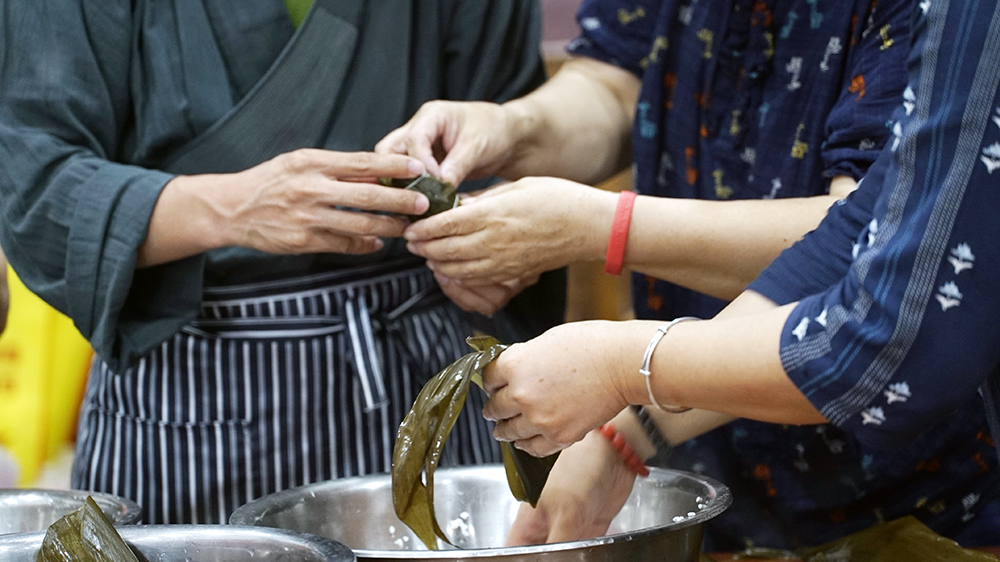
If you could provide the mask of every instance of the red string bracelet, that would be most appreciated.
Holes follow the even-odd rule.
[[[615,430],[613,426],[609,424],[604,424],[599,429],[600,433],[606,437],[622,459],[627,468],[628,468],[639,476],[645,477],[649,475],[649,470],[645,465],[644,461],[639,458],[625,440],[623,436]]]
[[[608,245],[605,268],[606,273],[613,275],[619,275],[622,269],[626,244],[634,202],[637,195],[632,191],[625,190],[620,192]]]

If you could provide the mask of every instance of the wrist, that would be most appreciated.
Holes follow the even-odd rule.
[[[635,450],[626,437],[612,421],[601,426],[598,431],[607,441],[610,446],[617,454],[623,466],[636,475],[645,477],[649,475],[649,471],[645,464],[645,458],[640,456]]]
[[[509,156],[506,162],[502,163],[500,167],[501,175],[511,179],[519,179],[526,176],[537,175],[533,167],[533,156],[540,148],[543,135],[544,121],[541,111],[542,107],[529,98],[519,98],[498,106],[501,112],[501,130],[505,131],[505,142]]]
[[[613,382],[624,402],[623,408],[627,405],[649,405],[649,400],[644,378],[639,372],[644,354],[652,334],[655,333],[660,324],[653,321],[630,321],[617,323],[616,337],[618,341],[614,348],[618,352],[609,356],[607,368],[613,377]]]
[[[145,241],[139,249],[137,257],[137,267],[148,267],[195,255],[226,245],[222,237],[219,218],[209,202],[214,190],[211,176],[178,176],[169,181],[162,190],[150,218]]]
[[[240,174],[204,174],[206,175],[182,176],[176,179],[181,181],[180,188],[184,191],[183,198],[190,203],[187,207],[191,224],[191,230],[202,242],[202,252],[224,247],[243,245],[244,240],[239,234],[237,226],[238,222],[237,217],[240,199],[236,194],[240,192],[236,185]]]
[[[584,254],[579,261],[600,262],[605,262],[607,257],[609,243],[620,196],[619,193],[593,188],[593,203],[590,207],[590,222],[586,244],[582,247]]]
[[[620,414],[610,422],[624,437],[632,447],[638,457],[645,461],[655,456],[657,450],[656,446],[649,437],[647,432],[640,421],[631,408],[627,408]]]

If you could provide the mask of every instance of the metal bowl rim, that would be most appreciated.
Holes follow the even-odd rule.
[[[721,513],[731,505],[733,497],[727,486],[712,478],[680,470],[650,467],[650,478],[657,475],[674,474],[684,476],[707,486],[715,491],[715,497],[694,517],[681,522],[665,524],[625,533],[620,533],[589,539],[539,545],[469,549],[427,551],[352,549],[360,559],[369,558],[400,559],[439,559],[444,555],[454,558],[483,558],[501,556],[516,556],[593,547],[625,540],[633,540],[655,534],[667,528],[672,531],[682,530],[705,522]],[[259,506],[260,501],[267,497],[273,508],[281,508],[290,499],[300,500],[302,490],[320,485],[346,487],[355,482],[371,481],[372,477],[387,478],[389,474],[377,474],[365,476],[356,476],[318,482],[281,491],[251,501],[236,509],[229,519],[230,526],[256,526],[252,521],[267,515],[270,509],[251,516],[249,506]],[[434,476],[489,470],[494,471],[503,465],[482,465],[478,466],[439,469]]]
[[[130,525],[115,528],[126,542],[141,546],[145,538],[160,538],[167,532],[176,532],[184,534],[191,538],[196,538],[200,535],[215,536],[220,533],[230,536],[235,533],[268,537],[278,537],[292,540],[298,544],[309,547],[324,559],[340,559],[357,561],[357,555],[347,546],[333,539],[305,532],[269,527],[253,526],[237,526],[221,524],[152,524],[148,525]],[[46,533],[38,532],[0,536],[0,538],[8,537],[12,540],[29,544],[36,542],[40,545]],[[0,546],[5,541],[0,540]]]
[[[0,488],[0,502],[8,498],[18,499],[23,498],[27,499],[37,495],[39,498],[50,497],[61,499],[78,501],[83,504],[88,496],[94,497],[95,501],[103,501],[120,505],[122,509],[114,517],[114,524],[131,525],[140,520],[143,512],[142,507],[132,500],[109,493],[74,489],[22,488]]]

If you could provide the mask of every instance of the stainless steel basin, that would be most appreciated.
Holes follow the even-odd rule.
[[[352,562],[357,559],[347,547],[329,539],[280,529],[234,527],[223,525],[143,525],[123,527],[117,529],[139,559],[145,562]],[[0,559],[4,562],[34,562],[44,538],[44,533],[0,536]]]
[[[426,551],[417,537],[395,517],[391,500],[391,484],[389,475],[348,478],[313,484],[269,495],[244,505],[233,514],[229,523],[291,529],[328,537],[350,546],[361,561],[412,560],[462,561],[474,559],[478,562],[523,560],[551,562],[644,561],[697,562],[699,555],[704,522],[725,510],[732,501],[727,487],[710,479],[678,471],[653,469],[649,477],[638,479],[628,502],[613,522],[607,536],[596,539],[526,547],[502,547],[519,505],[510,494],[502,466],[437,470],[435,477],[435,506],[439,523],[455,544],[465,550]]]
[[[141,518],[142,510],[137,504],[128,499],[108,494],[71,490],[25,489],[0,489],[0,535],[12,533],[31,533],[44,531],[58,519],[82,507],[88,495],[93,497],[98,505],[114,524],[119,525],[135,524]]]

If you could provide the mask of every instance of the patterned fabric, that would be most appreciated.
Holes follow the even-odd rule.
[[[818,230],[784,253],[750,288],[781,302],[799,302],[782,331],[782,362],[791,379],[826,417],[869,447],[885,447],[922,438],[933,425],[967,404],[985,382],[991,420],[997,421],[995,385],[1000,381],[1000,328],[996,321],[1000,256],[996,235],[1000,156],[1000,6],[996,2],[927,0],[912,3],[916,21],[912,34],[908,86],[893,125],[894,139],[866,178],[860,194],[834,209]],[[786,283],[787,271],[804,271],[834,251],[842,269],[826,268]],[[986,498],[973,492],[941,504],[941,510],[974,508]],[[991,473],[998,474],[989,454]]]
[[[569,47],[573,53],[610,62],[636,73],[643,81],[633,137],[636,190],[642,194],[715,200],[811,196],[827,192],[829,178],[842,174],[859,180],[891,137],[893,111],[903,100],[911,2],[903,0],[840,2],[833,0],[655,0],[623,2],[595,0],[583,3],[578,18],[584,34]],[[760,546],[790,547],[820,543],[895,516],[914,514],[943,534],[971,538],[977,528],[1000,529],[997,516],[974,517],[999,487],[982,408],[974,401],[899,452],[887,452],[867,446],[836,426],[784,427],[741,420],[675,449],[671,466],[709,474],[733,487],[735,505],[707,526],[707,547],[718,550],[741,549],[748,540]],[[712,317],[726,303],[643,275],[634,277],[634,304],[638,317],[667,319],[685,315]],[[782,270],[781,275],[808,277],[832,268],[826,260],[805,271]]]
[[[584,35],[569,46],[572,53],[611,62],[639,75],[643,80],[633,137],[636,189],[640,194],[718,200],[799,197],[827,193],[829,178],[842,174],[860,179],[890,135],[885,123],[898,102],[905,82],[903,42],[908,24],[905,3],[899,0],[851,0],[675,0],[609,1],[595,0],[584,3],[577,15]],[[643,276],[635,276],[634,305],[639,318],[712,317],[726,304],[722,301]]]

